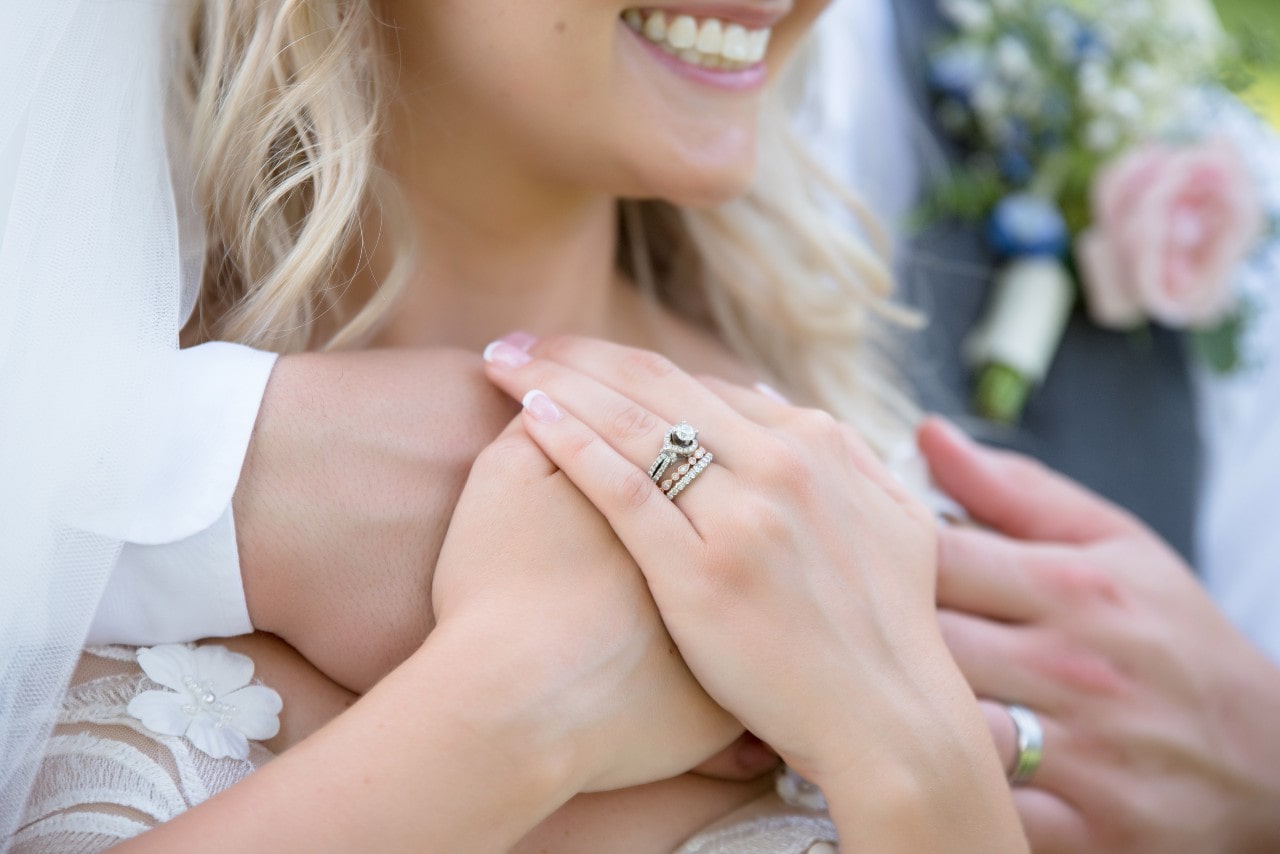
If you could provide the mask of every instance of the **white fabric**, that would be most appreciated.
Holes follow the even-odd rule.
[[[181,245],[165,144],[164,81],[173,78],[163,61],[167,18],[174,5],[143,0],[0,0],[0,245],[0,592],[0,848],[13,831],[107,577],[164,461],[159,438],[166,404],[153,393],[174,375],[182,282],[188,300],[199,271],[181,264],[204,253],[199,246]]]
[[[90,644],[122,643],[146,645],[239,635],[252,631],[240,571],[231,502],[266,385],[277,355],[227,343],[211,343],[180,351],[172,385],[156,392],[166,401],[165,423],[159,430],[164,445],[155,452],[161,458],[160,477],[150,485],[136,520],[116,526],[125,542],[87,638]]]
[[[1276,662],[1280,664],[1280,527],[1277,523],[1277,510],[1280,506],[1280,235],[1275,235],[1241,280],[1241,292],[1259,308],[1246,340],[1247,368],[1237,375],[1222,377],[1201,369],[1197,388],[1201,430],[1205,441],[1206,467],[1203,497],[1198,520],[1198,567],[1207,587],[1229,617]],[[1240,143],[1275,223],[1280,224],[1280,136],[1235,103],[1225,103],[1206,124],[1220,128]]]
[[[187,738],[154,734],[127,712],[129,701],[143,692],[163,688],[143,675],[131,648],[111,647],[88,650],[58,715],[58,723],[39,771],[30,803],[14,840],[13,854],[59,854],[99,852],[170,819],[241,780],[274,757],[262,744],[250,741],[247,759],[215,759],[195,749]]]
[[[232,509],[229,503],[221,516],[208,528],[188,538],[161,545],[125,544],[101,599],[86,640],[89,645],[116,644],[149,645],[192,641],[210,637],[230,637],[250,633],[252,628],[240,572]]]
[[[898,53],[894,12],[888,0],[836,0],[823,15],[816,30],[817,46],[813,83],[796,127],[822,162],[846,184],[856,190],[872,212],[891,228],[902,223],[917,202],[922,170],[911,152],[916,125]]]

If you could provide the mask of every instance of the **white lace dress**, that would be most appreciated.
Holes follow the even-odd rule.
[[[145,692],[164,692],[166,688],[143,673],[133,647],[102,647],[86,650],[64,701],[21,826],[13,841],[12,854],[95,854],[173,818],[241,780],[274,758],[261,743],[248,739],[247,758],[213,758],[182,735],[162,735],[147,727],[129,708]],[[682,844],[677,854],[816,854],[834,851],[835,829],[823,813],[787,805],[775,795],[751,804]]]
[[[187,737],[156,734],[128,711],[129,703],[148,691],[164,691],[166,687],[153,681],[141,670],[133,647],[103,647],[86,650],[62,706],[24,818],[11,850],[15,854],[88,854],[101,851],[168,820],[239,781],[274,757],[262,744],[249,740],[247,758],[214,758],[195,747]]]

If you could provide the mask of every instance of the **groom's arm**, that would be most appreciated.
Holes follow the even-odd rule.
[[[516,408],[482,378],[479,355],[441,349],[282,356],[224,342],[182,350],[174,372],[163,375],[153,392],[165,405],[166,424],[157,425],[155,488],[141,498],[87,639],[90,644],[151,645],[268,631],[286,639],[328,676],[351,690],[363,691],[418,647],[432,625],[431,580],[440,544],[474,458],[510,420]]]
[[[433,623],[430,593],[435,563],[453,510],[474,460],[516,413],[513,406],[484,380],[478,354],[438,349],[282,356],[269,381],[234,498],[234,513],[246,599],[254,627],[280,635],[328,676],[351,690],[364,691],[422,644]]]

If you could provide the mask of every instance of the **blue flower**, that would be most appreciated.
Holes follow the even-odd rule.
[[[929,70],[929,79],[932,86],[939,94],[955,99],[965,104],[969,103],[972,93],[987,74],[987,59],[982,51],[972,46],[957,46],[933,56]]]
[[[1005,197],[995,208],[988,221],[987,238],[991,249],[1001,257],[1051,256],[1056,257],[1064,255],[1069,245],[1069,232],[1062,214],[1054,204],[1034,194],[1020,193]]]
[[[1078,61],[1107,59],[1110,53],[1109,46],[1101,34],[1094,29],[1087,27],[1082,27],[1075,38],[1075,59]]]

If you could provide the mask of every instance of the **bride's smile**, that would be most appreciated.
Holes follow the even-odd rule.
[[[661,50],[657,58],[695,80],[729,89],[756,89],[766,81],[766,68],[764,61],[772,31],[768,26],[749,29],[744,24],[715,17],[699,19],[690,14],[633,8],[624,13],[623,20],[630,29],[645,40],[639,43]],[[665,57],[675,57],[673,62]]]

